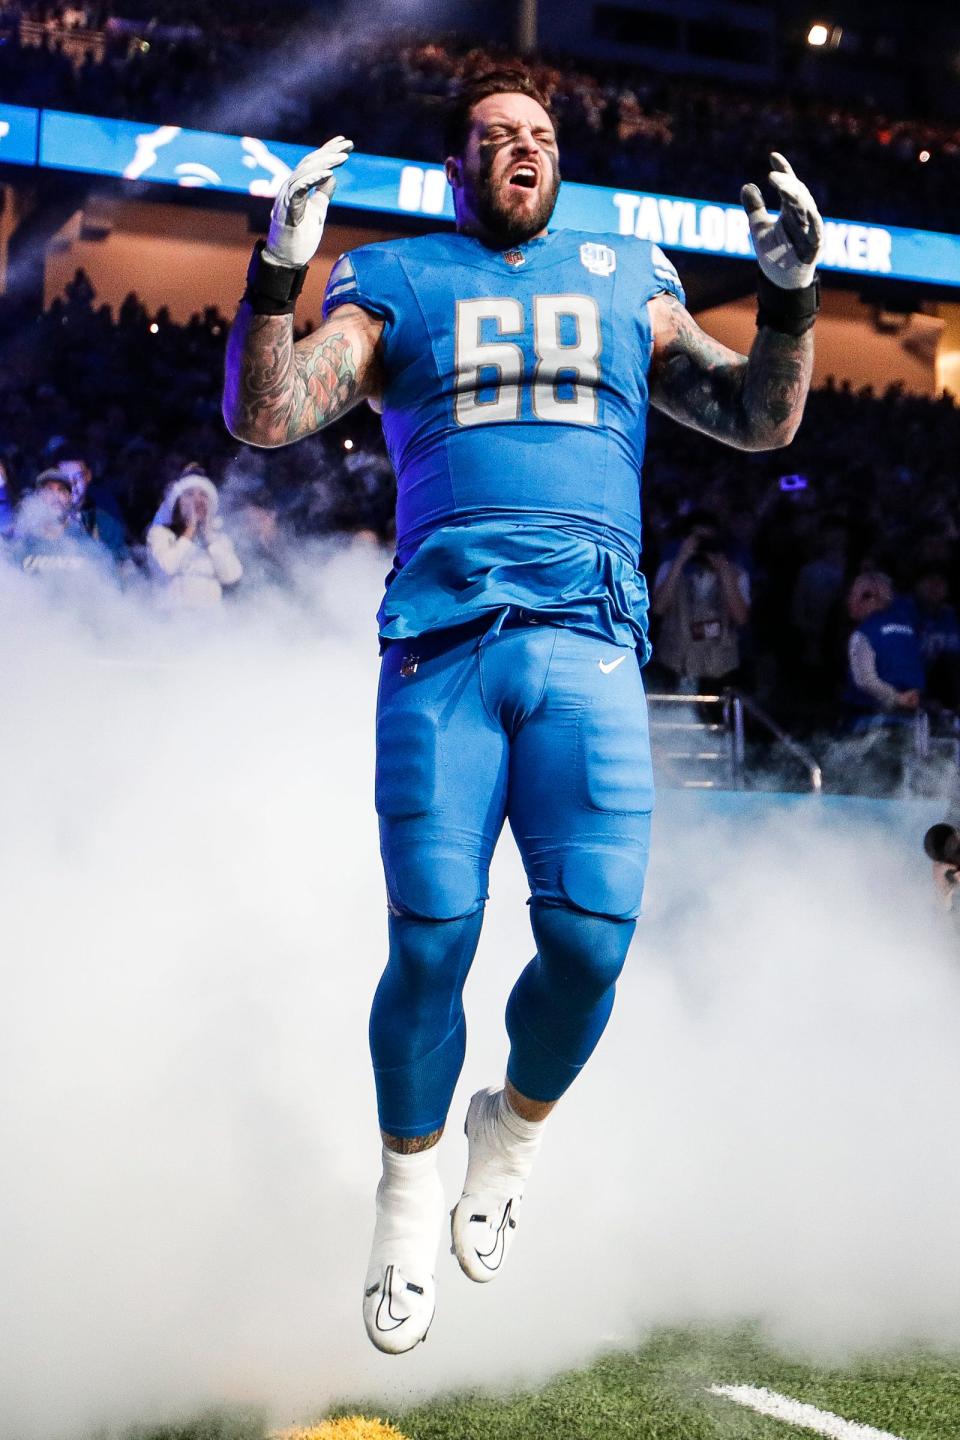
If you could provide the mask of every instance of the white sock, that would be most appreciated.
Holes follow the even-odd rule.
[[[400,1154],[383,1146],[383,1172],[376,1194],[376,1222],[369,1266],[370,1272],[389,1264],[396,1264],[408,1278],[433,1274],[445,1211],[443,1191],[437,1168],[437,1146],[412,1154]]]
[[[520,1188],[529,1176],[542,1140],[544,1121],[531,1121],[520,1116],[510,1105],[504,1090],[484,1094],[479,1106],[478,1121],[474,1127],[464,1188],[465,1192],[493,1191],[509,1193]]]
[[[507,1143],[519,1145],[534,1154],[541,1143],[545,1118],[536,1122],[523,1117],[511,1106],[505,1088],[498,1092],[499,1100],[497,1115],[497,1123],[503,1135],[511,1137]]]

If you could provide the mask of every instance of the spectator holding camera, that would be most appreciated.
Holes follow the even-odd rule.
[[[218,512],[219,502],[215,486],[199,465],[189,465],[169,488],[147,534],[147,542],[151,571],[157,585],[159,604],[168,611],[207,609],[220,605],[224,590],[236,584],[244,571],[229,536],[224,532]]]
[[[672,673],[678,687],[694,691],[734,684],[740,664],[739,630],[748,622],[750,608],[750,582],[744,569],[730,558],[718,521],[707,511],[692,511],[685,520],[680,546],[672,560],[665,560],[658,569],[653,588],[652,612],[661,621],[655,655],[660,665]]]

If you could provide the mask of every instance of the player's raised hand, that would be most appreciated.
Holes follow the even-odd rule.
[[[263,253],[265,259],[286,267],[299,268],[309,263],[319,247],[330,199],[336,186],[335,169],[346,161],[353,148],[353,142],[342,136],[337,136],[303,158],[282,184],[277,194],[272,211],[268,236]]]
[[[762,271],[774,284],[786,289],[801,288],[812,283],[823,240],[823,223],[815,201],[806,185],[798,179],[788,161],[776,151],[770,154],[771,171],[767,177],[780,196],[780,214],[775,221],[767,211],[759,188],[753,184],[743,185],[741,199],[747,214],[756,255]]]

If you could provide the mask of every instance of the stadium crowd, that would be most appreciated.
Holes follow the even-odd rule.
[[[182,23],[151,21],[149,7],[124,0],[121,16],[105,3],[77,2],[61,6],[7,5],[0,13],[0,94],[9,102],[161,123],[214,128],[310,145],[333,133],[351,134],[361,150],[432,160],[439,158],[442,103],[486,56],[452,39],[431,41],[352,37],[349,44],[315,20],[305,39],[302,19],[282,9],[265,13],[250,4],[218,8],[208,1],[185,9]],[[569,179],[726,201],[736,198],[745,176],[762,173],[771,147],[787,153],[800,173],[810,177],[823,212],[845,218],[954,230],[960,173],[960,126],[929,118],[885,115],[869,103],[840,105],[779,86],[775,92],[663,75],[633,67],[538,61],[538,81],[550,94],[563,131],[564,171]],[[263,94],[265,46],[272,51],[270,74],[291,77]],[[91,26],[97,42],[71,43]]]
[[[755,696],[796,734],[902,728],[921,708],[952,717],[960,710],[960,505],[955,498],[960,412],[951,401],[861,392],[831,383],[810,397],[805,422],[788,451],[745,456],[652,416],[646,464],[644,556],[656,650],[651,685],[692,690],[735,684]],[[115,317],[80,270],[62,297],[39,318],[0,298],[0,549],[5,560],[53,591],[80,597],[87,576],[149,594],[164,611],[207,609],[273,588],[295,595],[303,541],[357,535],[386,547],[392,542],[393,480],[375,417],[365,408],[288,451],[262,452],[234,444],[221,423],[219,404],[227,320],[212,308],[181,326],[129,295]],[[160,24],[147,0],[76,0],[62,5],[0,5],[0,95],[14,103],[237,131],[309,144],[330,133],[351,133],[363,150],[437,159],[444,104],[471,71],[490,57],[453,39],[342,38],[316,15],[307,25],[298,6],[264,8],[246,0],[225,9],[205,0],[166,7]],[[729,200],[775,145],[809,177],[825,212],[874,221],[956,229],[960,128],[940,121],[880,116],[867,102],[840,106],[784,89],[775,93],[580,61],[541,59],[536,68],[562,126],[565,174],[573,179]],[[291,78],[265,95],[261,82],[267,50],[270,74]]]
[[[756,454],[732,451],[652,414],[645,472],[643,567],[652,593],[657,654],[649,675],[654,687],[733,682],[755,696],[795,732],[851,729],[864,721],[908,719],[921,703],[951,713],[960,711],[960,503],[956,483],[960,406],[891,391],[879,396],[830,383],[811,395],[800,433],[787,450]],[[267,452],[235,444],[223,427],[219,409],[227,320],[212,309],[179,326],[162,310],[152,317],[132,294],[114,317],[79,270],[62,298],[32,321],[0,300],[0,541],[6,561],[56,588],[96,569],[118,587],[148,589],[165,609],[191,609],[271,587],[295,593],[296,558],[307,538],[360,536],[387,548],[392,540],[393,480],[375,416],[365,406],[295,447]],[[873,616],[893,619],[896,654],[885,652]],[[850,674],[850,636],[859,630],[859,669]]]

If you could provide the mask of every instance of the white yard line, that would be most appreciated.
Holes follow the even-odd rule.
[[[795,1400],[764,1388],[744,1385],[734,1386],[711,1385],[708,1392],[730,1399],[736,1403],[760,1413],[837,1440],[902,1440],[890,1432],[882,1431],[867,1425],[845,1419],[835,1414]]]

